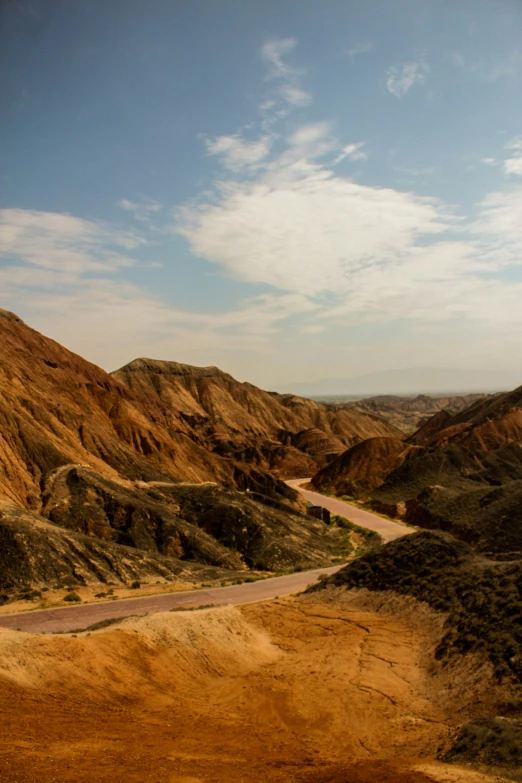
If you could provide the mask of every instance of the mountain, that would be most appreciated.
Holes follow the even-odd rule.
[[[202,368],[141,358],[111,375],[28,327],[15,315],[0,309],[0,573],[0,586],[5,588],[24,583],[43,583],[50,579],[82,584],[98,580],[126,581],[147,576],[195,581],[210,569],[215,578],[247,569],[277,570],[330,563],[343,549],[341,533],[301,513],[297,495],[278,478],[283,475],[307,475],[348,446],[377,434],[395,434],[395,430],[375,416],[286,395],[267,392],[239,382],[217,368]]]
[[[286,391],[312,398],[331,395],[369,396],[378,395],[409,395],[422,393],[429,394],[461,394],[475,392],[488,392],[501,391],[519,384],[522,373],[522,367],[520,372],[494,372],[487,370],[465,370],[461,369],[420,367],[375,372],[362,376],[324,379],[312,382],[287,384]]]
[[[166,362],[137,361],[111,375],[28,327],[15,315],[0,310],[0,335],[3,349],[0,358],[0,497],[38,511],[41,507],[42,483],[48,473],[66,464],[87,464],[104,475],[144,481],[174,479],[196,482],[212,480],[229,487],[287,493],[267,471],[275,465],[275,472],[302,475],[301,470],[314,471],[330,453],[339,453],[349,445],[374,435],[395,434],[395,430],[375,417],[287,395],[272,394],[239,382],[216,368],[197,368]]]
[[[408,397],[392,395],[381,395],[360,400],[352,405],[362,412],[372,413],[383,419],[389,424],[401,430],[406,434],[412,434],[425,422],[439,412],[454,412],[464,410],[476,401],[492,395],[482,393],[477,393],[457,396],[453,395],[449,396],[433,397],[422,394],[412,397]]]
[[[176,413],[183,425],[190,428],[192,438],[213,453],[253,465],[261,470],[273,472],[286,478],[312,473],[329,458],[344,451],[346,447],[373,436],[400,435],[400,432],[370,411],[359,411],[347,406],[329,405],[291,395],[264,391],[248,383],[240,383],[228,374],[214,367],[201,368],[177,363],[141,358],[111,374],[134,394],[167,407]]]
[[[439,411],[408,439],[402,442],[391,439],[371,439],[359,444],[333,460],[313,477],[312,484],[323,491],[350,495],[370,502],[375,510],[424,528],[449,531],[471,544],[479,551],[505,558],[520,557],[522,553],[522,386],[513,391],[476,400],[471,406],[460,412]]]

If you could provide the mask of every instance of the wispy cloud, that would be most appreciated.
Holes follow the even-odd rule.
[[[364,161],[368,159],[368,154],[362,149],[365,145],[365,142],[353,143],[344,146],[341,151],[334,160],[334,166],[346,158],[348,158],[352,161]]]
[[[123,198],[118,202],[118,206],[125,211],[132,212],[135,219],[139,221],[146,222],[150,221],[153,216],[162,210],[162,205],[154,200],[149,198],[145,198],[139,201],[133,201]]]
[[[273,142],[273,136],[266,134],[256,140],[249,142],[241,138],[239,134],[224,136],[204,140],[208,155],[219,156],[226,169],[233,171],[237,171],[254,166],[268,156]]]
[[[508,152],[508,156],[504,161],[504,170],[506,174],[513,175],[522,176],[522,135],[513,139],[506,145],[506,149]]]
[[[415,85],[424,83],[430,71],[428,64],[423,59],[415,62],[406,62],[399,66],[390,66],[386,72],[386,87],[389,92],[397,98],[401,98]]]
[[[343,53],[343,55],[346,55],[352,60],[359,56],[370,53],[374,48],[373,43],[368,41],[361,41],[353,44],[347,49]]]
[[[267,81],[277,82],[276,95],[291,107],[302,108],[308,105],[312,100],[312,96],[302,88],[301,81],[304,71],[290,64],[286,59],[294,50],[299,42],[294,38],[274,39],[265,42],[261,48],[261,56],[267,67]]]
[[[515,49],[504,57],[498,58],[487,57],[470,59],[461,52],[452,52],[449,56],[450,61],[455,67],[475,76],[486,82],[492,83],[504,78],[510,78],[517,77],[522,71],[522,49]]]
[[[0,243],[0,257],[8,258],[15,256],[28,267],[80,274],[87,273],[102,273],[129,266],[135,262],[124,251],[132,250],[144,243],[144,239],[137,234],[112,227],[107,224],[93,222],[65,214],[17,209],[2,209],[0,213],[1,236]]]

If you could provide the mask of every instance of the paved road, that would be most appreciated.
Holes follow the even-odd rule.
[[[261,580],[256,582],[219,588],[184,591],[160,595],[139,597],[114,601],[87,604],[76,606],[34,611],[0,616],[0,626],[35,633],[51,633],[59,631],[65,632],[85,628],[102,620],[133,615],[144,615],[156,612],[168,611],[178,607],[191,607],[205,605],[241,604],[284,596],[303,591],[307,587],[315,582],[321,574],[332,574],[343,566],[336,566]]]
[[[301,591],[316,581],[320,574],[331,574],[343,566],[336,566],[272,578],[256,582],[219,588],[185,591],[159,595],[139,597],[114,601],[4,615],[0,615],[0,626],[35,633],[65,632],[85,628],[102,620],[133,615],[143,615],[155,612],[168,611],[174,608],[207,605],[240,604],[290,595]],[[386,542],[414,532],[413,529],[371,513],[343,501],[303,489],[299,485],[310,480],[305,478],[287,481],[288,485],[298,490],[305,498],[349,519],[359,525],[378,532]]]
[[[414,528],[393,521],[364,510],[359,507],[343,501],[301,488],[300,485],[311,480],[306,478],[290,480],[285,483],[300,492],[306,500],[316,503],[331,511],[333,514],[337,514],[346,518],[358,525],[378,532],[386,543],[408,534],[415,532]]]

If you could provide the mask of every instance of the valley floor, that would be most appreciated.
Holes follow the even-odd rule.
[[[408,624],[387,614],[354,608],[326,599],[306,596],[245,606],[219,608],[187,613],[163,613],[126,621],[119,626],[76,636],[36,636],[0,628],[0,712],[3,716],[0,743],[0,777],[4,783],[98,782],[125,783],[397,783],[489,783],[502,780],[431,761],[448,744],[455,726],[467,719],[479,694],[476,690],[463,699],[464,680],[449,688],[427,664],[433,640],[417,623]]]

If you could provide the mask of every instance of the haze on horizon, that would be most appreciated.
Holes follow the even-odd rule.
[[[0,66],[3,82],[0,173],[0,306],[109,371],[141,356],[220,367],[239,379],[282,391],[321,381],[382,374],[381,392],[391,391],[389,372],[420,367],[430,386],[409,391],[467,391],[465,377],[498,378],[499,389],[522,374],[519,345],[522,322],[522,4],[513,0],[466,0],[458,4],[436,0],[292,1],[288,0],[195,0],[186,4],[162,0],[105,3],[100,0],[7,0],[0,8]],[[439,389],[433,379],[438,367],[450,372]]]

